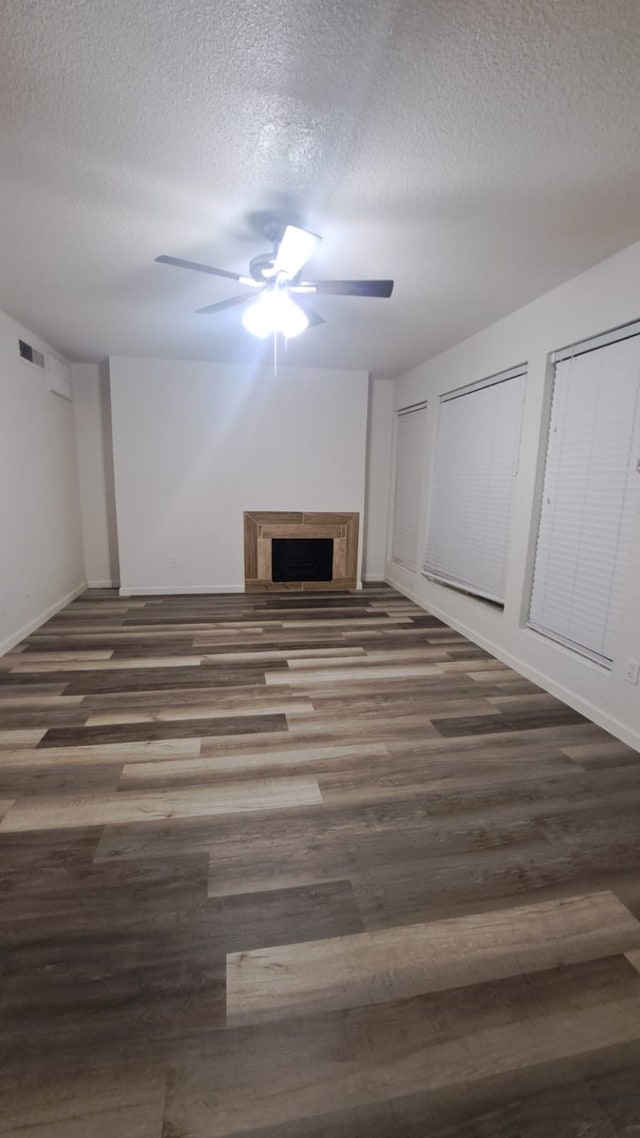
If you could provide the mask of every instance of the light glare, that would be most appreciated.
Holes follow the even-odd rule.
[[[301,308],[295,304],[283,289],[271,289],[262,295],[246,309],[242,319],[243,325],[250,333],[258,338],[265,338],[274,333],[280,333],[288,340],[302,333],[308,326],[308,318]]]

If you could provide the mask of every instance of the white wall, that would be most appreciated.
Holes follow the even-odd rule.
[[[72,403],[48,391],[45,372],[19,358],[18,338],[25,339],[44,354],[51,349],[4,314],[0,316],[0,653],[7,650],[85,587],[85,576]]]
[[[368,382],[366,372],[281,368],[275,378],[269,369],[199,362],[124,358],[110,359],[115,478],[121,586],[123,593],[243,589],[243,510],[358,511],[362,522],[364,509]]]
[[[394,419],[394,381],[373,378],[370,382],[367,446],[366,498],[365,513],[363,579],[372,581],[384,579],[388,529],[391,459]]]
[[[395,409],[427,399],[426,473],[419,519],[420,551],[424,548],[431,457],[434,447],[439,395],[527,360],[528,374],[505,609],[503,614],[484,603],[427,580],[420,572],[409,572],[387,561],[386,578],[419,602],[537,682],[636,747],[640,746],[640,688],[627,685],[623,677],[627,657],[640,658],[640,517],[637,521],[635,538],[613,669],[611,673],[525,628],[536,538],[536,508],[543,467],[552,374],[547,362],[549,351],[640,317],[640,242],[607,260],[480,333],[417,368],[395,383]]]
[[[111,434],[111,413],[108,369],[106,365],[86,363],[72,365],[73,389],[85,562],[89,587],[109,587],[119,583],[113,461]]]

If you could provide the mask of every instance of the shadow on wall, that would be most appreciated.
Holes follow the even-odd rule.
[[[114,587],[120,585],[120,571],[115,492],[112,423],[109,366],[108,359],[99,364],[99,382],[104,468],[109,569],[109,575]]]

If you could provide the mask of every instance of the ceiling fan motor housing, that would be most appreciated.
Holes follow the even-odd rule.
[[[274,252],[256,255],[250,262],[250,275],[257,281],[264,283],[272,279],[275,274],[274,268],[276,257],[276,252]]]

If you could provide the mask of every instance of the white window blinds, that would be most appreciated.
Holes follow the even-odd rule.
[[[392,560],[412,570],[416,570],[418,552],[417,535],[425,440],[426,404],[401,410],[398,414],[396,469],[392,539]]]
[[[554,387],[529,622],[531,627],[600,662],[610,665],[630,551],[633,523],[640,496],[640,475],[635,471],[640,454],[640,335],[592,350],[577,349],[583,353],[555,364]]]
[[[520,367],[467,389],[452,393],[441,400],[424,572],[429,576],[494,601],[503,602],[510,537],[513,492],[518,456],[525,367]]]

